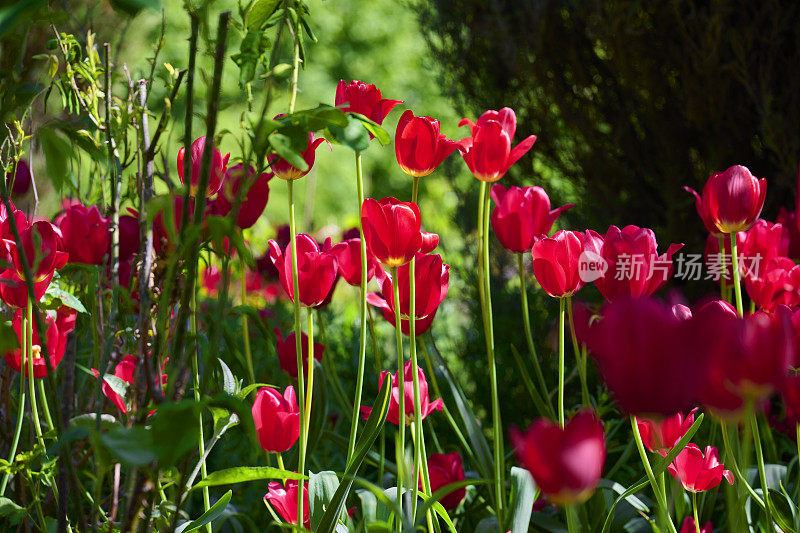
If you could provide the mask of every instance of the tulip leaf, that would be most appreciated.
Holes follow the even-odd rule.
[[[308,487],[309,506],[311,529],[315,531],[318,527],[327,506],[333,497],[340,484],[339,479],[335,472],[331,471],[323,471],[318,473],[310,473]]]
[[[428,510],[432,508],[451,528],[455,532],[450,518],[440,501],[449,494],[457,490],[474,485],[489,484],[490,480],[466,479],[445,485],[434,491],[432,495],[427,496],[420,492],[417,493],[420,498],[424,500],[422,505],[417,508],[417,520],[418,524],[423,524]],[[532,508],[533,500],[530,499],[530,504]],[[533,497],[533,491],[529,496]],[[518,531],[525,531],[526,529],[521,529]],[[518,530],[512,528],[513,532]],[[527,528],[527,522],[525,527]]]
[[[20,344],[18,336],[14,329],[10,320],[0,320],[0,353],[6,353],[11,351],[20,349]]]
[[[281,0],[257,0],[250,8],[247,13],[247,29],[256,29],[261,28],[268,19],[275,11],[281,2]]]
[[[133,466],[145,466],[158,458],[154,444],[152,431],[140,426],[134,426],[130,428],[115,428],[99,435],[99,441],[111,455],[115,456],[119,462]]]
[[[207,524],[209,524],[215,519],[219,517],[225,512],[232,497],[232,491],[228,490],[215,504],[194,521],[184,523],[175,530],[176,533],[187,533],[194,531]]]
[[[56,283],[51,283],[44,295],[54,300],[59,299],[60,303],[81,313],[88,313],[87,310],[77,297],[62,289]]]
[[[370,133],[384,146],[388,145],[391,141],[390,135],[378,124],[364,115],[362,114],[350,112],[350,115],[360,121],[365,129]]]
[[[26,508],[18,505],[13,501],[4,497],[0,497],[0,518],[3,518],[5,523],[12,526],[20,523],[27,515]]]
[[[537,491],[536,485],[530,473],[525,469],[514,466],[511,469],[510,473],[512,485],[512,490],[510,512],[511,531],[527,531],[529,527],[533,506]]]
[[[105,374],[103,377],[104,382],[109,385],[113,392],[120,396],[124,400],[126,397],[129,384],[120,378],[112,374]]]
[[[301,124],[305,126],[308,131],[320,131],[331,125],[337,126],[343,128],[347,127],[349,122],[348,116],[344,112],[337,108],[326,104],[320,104],[318,107],[310,109],[298,111],[292,114],[282,118],[290,120],[294,124]]]
[[[223,379],[223,390],[228,394],[232,395],[236,395],[237,391],[237,387],[238,383],[235,377],[226,363],[220,358],[218,358],[218,363],[219,361],[221,367]]]
[[[179,402],[161,404],[151,419],[151,427],[154,443],[161,466],[171,466],[175,464],[187,453],[195,449],[197,445],[197,437],[199,429],[199,418],[202,408],[202,404],[193,400],[183,400]]]
[[[307,476],[302,476],[296,473],[272,467],[234,467],[210,473],[203,479],[193,486],[192,490],[204,487],[235,484],[239,483],[269,479],[280,480],[292,480],[307,479]]]
[[[321,363],[315,359],[314,364],[315,371],[313,396],[314,400],[313,408],[311,414],[307,452],[310,456],[320,439],[326,421],[328,417],[329,407],[327,380]],[[307,354],[303,356],[307,358]]]
[[[335,125],[328,126],[329,135],[325,135],[327,139],[347,147],[357,152],[366,150],[369,146],[369,135],[367,130],[361,121],[353,116],[348,116],[348,122],[346,126],[342,127]]]
[[[293,148],[293,144],[289,136],[279,132],[275,132],[269,135],[269,142],[272,147],[279,156],[291,165],[303,172],[309,169],[308,165],[298,151]]]

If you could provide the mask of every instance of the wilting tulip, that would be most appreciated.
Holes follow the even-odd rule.
[[[457,451],[451,454],[437,453],[430,456],[427,461],[431,489],[432,493],[446,486],[466,479],[462,463],[462,457]],[[466,488],[462,487],[451,492],[442,498],[439,502],[448,510],[456,509],[466,494]],[[423,490],[422,480],[420,478],[419,487],[419,491]]]
[[[362,114],[378,124],[382,124],[389,112],[398,104],[403,102],[399,100],[383,99],[380,90],[374,85],[354,80],[348,83],[341,79],[337,86],[335,97],[335,106],[345,112],[350,112]]]
[[[360,238],[350,238],[334,245],[329,252],[335,256],[338,264],[339,272],[348,284],[352,286],[360,286],[361,280],[361,260],[360,249],[361,243]],[[376,260],[371,254],[367,253],[367,282],[375,277],[375,273],[378,266]]]
[[[670,244],[666,252],[659,256],[657,250],[657,244],[654,232],[650,229],[630,225],[620,229],[612,225],[604,236],[600,254],[609,266],[606,273],[593,281],[605,299],[611,301],[626,297],[647,297],[663,287],[671,276],[673,271],[672,257],[684,244]]]
[[[63,306],[55,312],[47,312],[45,317],[46,337],[47,350],[51,368],[55,369],[62,359],[66,349],[68,334],[74,329],[77,312],[73,309]],[[43,357],[38,329],[34,320],[33,327],[33,339],[32,343],[33,357],[33,377],[39,379],[46,376],[48,372],[47,363]],[[28,376],[28,362],[22,360],[22,349],[17,349],[5,353],[4,358],[11,368]],[[21,346],[23,346],[24,332],[23,311],[19,309],[15,312],[12,322],[12,327],[16,333]]]
[[[210,160],[208,182],[205,194],[210,197],[216,194],[219,190],[224,179],[230,154],[227,154],[223,157],[221,152],[212,144],[212,156]],[[190,165],[191,171],[190,192],[193,197],[197,196],[204,150],[207,137],[203,136],[195,140],[191,146],[191,160]],[[178,153],[177,160],[178,175],[181,183],[186,184],[184,173],[184,166],[185,148],[181,147]]]
[[[631,299],[625,298],[607,304],[602,311],[602,318],[589,327],[585,341],[595,359],[600,374],[622,410],[628,414],[668,416],[691,407],[702,381],[705,359],[694,346],[691,326],[692,322],[677,318],[670,307],[654,299]]]
[[[269,387],[263,387],[258,390],[252,409],[252,414],[259,443],[264,450],[271,453],[279,453],[289,450],[299,438],[299,408],[293,386],[288,386],[283,395],[276,389]]]
[[[516,117],[513,110],[506,107],[499,111],[489,110],[483,113],[476,123],[466,118],[459,121],[459,127],[468,125],[472,136],[458,141],[459,148],[469,169],[476,178],[485,182],[494,182],[502,178],[513,164],[529,151],[536,139],[535,135],[529,136],[512,149],[511,147],[516,129]]]
[[[286,480],[283,484],[279,482],[268,482],[268,491],[263,498],[270,503],[283,520],[290,524],[299,525],[297,513],[298,509],[298,486],[299,482],[296,480]],[[303,527],[310,529],[308,489],[308,484],[303,484]]]
[[[439,307],[445,298],[449,288],[449,266],[443,263],[439,255],[430,255],[418,254],[415,265],[415,333],[418,337],[429,329]],[[379,267],[376,274],[381,290],[380,294],[376,293],[368,293],[367,300],[370,304],[380,309],[385,319],[396,326],[396,319],[393,294],[394,286],[394,281],[389,273]],[[409,335],[410,287],[409,264],[398,267],[400,312],[401,316],[401,329],[403,334]]]
[[[438,399],[431,402],[429,398],[427,380],[422,369],[418,367],[418,380],[421,416],[423,420],[434,411],[440,411],[444,408],[442,399]],[[404,364],[404,395],[405,425],[413,424],[414,414],[413,372],[411,360]],[[389,407],[386,420],[391,423],[399,426],[399,382],[396,374],[391,374],[387,371],[381,372],[378,387],[382,386],[385,378],[390,375],[392,388]],[[372,407],[361,406],[361,417],[367,420],[372,411]]]
[[[136,210],[129,208],[128,214],[120,216],[119,221],[119,259],[121,262],[128,261],[135,254],[139,252],[140,242],[139,216]]]
[[[23,160],[21,159],[17,162],[12,185],[12,179],[10,171],[6,173],[6,185],[11,187],[10,194],[15,197],[22,196],[27,193],[30,188],[31,182],[31,174],[29,165]]]
[[[328,142],[323,138],[315,138],[313,133],[309,132],[307,146],[300,154],[307,166],[307,170],[302,170],[297,168],[284,159],[275,154],[269,155],[270,170],[276,176],[284,180],[290,181],[298,179],[308,174],[315,162],[315,153],[318,146],[324,142]],[[278,115],[276,119],[282,116]]]
[[[696,533],[697,530],[694,519],[695,518],[687,516],[684,521],[679,533]],[[705,525],[700,528],[700,533],[713,533],[713,527],[712,522],[708,521]]]
[[[295,332],[291,333],[284,339],[279,329],[274,327],[274,331],[277,337],[276,348],[280,366],[282,370],[294,378],[298,377],[296,353]],[[304,376],[308,376],[308,336],[301,332],[302,360],[303,364]],[[324,345],[314,342],[314,358],[318,361],[322,361],[323,356],[325,349]]]
[[[766,178],[756,179],[745,166],[735,165],[722,172],[713,173],[708,179],[702,191],[702,196],[688,186],[683,188],[695,196],[696,202],[696,208],[706,227],[712,233],[728,234],[749,229],[759,217],[764,203],[766,192]]]
[[[337,274],[337,265],[335,257],[329,252],[320,250],[317,242],[307,234],[301,234],[296,237],[298,275],[299,299],[301,304],[308,307],[315,307],[324,301],[333,287]],[[291,244],[282,251],[276,240],[269,240],[270,258],[274,266],[278,269],[280,282],[290,299],[294,299]]]
[[[717,447],[709,446],[705,447],[705,454],[695,443],[689,443],[676,457],[672,463],[667,467],[672,476],[681,483],[685,490],[692,492],[703,492],[717,487],[724,477],[731,486],[734,481],[733,474],[728,470],[724,469],[724,464],[719,462]],[[666,451],[661,453],[666,457]]]
[[[685,417],[681,411],[669,417],[654,420],[646,418],[641,418],[637,419],[637,426],[644,444],[646,448],[652,452],[659,452],[663,450],[669,451],[675,446],[691,427],[694,423],[697,408],[693,408]]]
[[[548,235],[553,224],[562,212],[572,208],[575,204],[570,204],[551,210],[549,198],[542,187],[520,187],[512,186],[507,188],[499,184],[494,184],[491,189],[491,197],[496,206],[491,215],[492,228],[501,244],[510,251],[520,253],[529,252],[537,237]]]
[[[412,202],[401,202],[395,198],[387,197],[379,201],[369,198],[364,200],[361,213],[362,227],[368,250],[382,265],[388,268],[398,267],[409,262],[414,255],[422,248],[423,242],[421,231],[421,216],[417,204]]]
[[[778,304],[793,307],[800,304],[800,265],[796,265],[789,257],[776,257],[771,259],[762,267],[758,277],[745,277],[745,287],[748,294],[758,308],[772,312]]]
[[[246,180],[249,187],[246,194],[242,197],[236,221],[236,225],[241,229],[246,229],[252,227],[260,217],[268,203],[269,193],[269,181],[273,177],[273,173],[263,173],[256,177],[254,168],[249,167]],[[245,174],[243,164],[240,163],[228,169],[220,193],[213,202],[212,213],[221,216],[227,216],[237,198]]]
[[[417,178],[429,175],[457,148],[457,144],[440,133],[440,124],[438,120],[425,116],[415,117],[410,109],[403,113],[398,123],[395,139],[395,150],[398,164],[405,173]]]
[[[794,375],[785,379],[780,389],[781,397],[785,410],[786,421],[792,424],[796,424],[800,423],[800,375]]]
[[[53,222],[61,231],[65,251],[69,254],[69,262],[96,265],[102,264],[111,242],[111,235],[109,231],[109,219],[102,216],[95,204],[88,208],[80,203],[73,203],[54,218]]]
[[[600,481],[606,456],[605,434],[602,422],[592,412],[582,411],[571,418],[563,428],[547,419],[541,418],[532,423],[523,434],[512,428],[511,439],[516,449],[516,455],[522,466],[530,472],[536,484],[549,501],[559,504],[570,504],[581,503],[590,497]]]
[[[532,247],[533,267],[534,275],[545,292],[554,297],[563,297],[570,296],[582,287],[585,283],[580,274],[580,263],[582,254],[587,250],[594,251],[596,242],[597,234],[590,230],[585,234],[580,232],[563,230],[557,232],[551,237],[545,237],[536,241]]]

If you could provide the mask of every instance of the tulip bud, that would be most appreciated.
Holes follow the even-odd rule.
[[[276,388],[264,387],[258,390],[252,409],[252,414],[259,443],[266,452],[273,453],[279,453],[289,450],[299,438],[299,408],[293,386],[288,386],[282,396]]]
[[[713,173],[708,179],[702,191],[702,196],[689,187],[683,188],[695,196],[696,202],[696,208],[706,227],[712,233],[728,234],[749,229],[759,217],[764,203],[766,192],[766,178],[756,179],[745,166],[735,165],[722,172]]]
[[[575,204],[570,204],[551,210],[550,201],[545,191],[540,187],[518,187],[514,186],[507,188],[499,184],[494,184],[491,189],[491,197],[496,205],[491,215],[491,222],[493,230],[501,244],[510,251],[523,254],[531,249],[537,237],[548,235],[553,224],[562,212],[572,208]]]
[[[109,219],[102,216],[95,204],[88,208],[78,203],[75,203],[66,208],[54,219],[54,223],[61,231],[65,251],[69,254],[69,262],[96,265],[102,264],[105,256],[110,247],[111,241],[111,235],[109,231]]]
[[[325,301],[332,289],[337,275],[337,263],[333,254],[326,250],[321,251],[316,241],[307,234],[299,234],[296,239],[298,274],[299,299],[301,304],[308,307],[315,307]],[[294,301],[294,295],[291,244],[282,250],[273,238],[269,242],[270,258],[274,266],[278,269],[280,282],[290,299]]]
[[[274,327],[274,331],[277,337],[276,350],[279,360],[280,368],[289,375],[294,378],[298,377],[296,353],[295,332],[291,333],[284,339],[279,329]],[[308,337],[305,333],[301,332],[302,359],[304,376],[308,376]],[[314,341],[314,359],[321,362],[325,350],[325,346]]]
[[[421,216],[417,204],[410,202],[401,202],[395,198],[389,197],[379,201],[369,198],[364,200],[361,213],[362,227],[368,250],[372,253],[375,259],[387,268],[398,267],[409,262],[423,245],[423,238],[421,232]]]
[[[444,408],[442,398],[431,402],[429,398],[427,381],[423,369],[417,368],[421,416],[423,420],[434,411],[440,411]],[[390,376],[392,391],[386,421],[399,426],[400,417],[399,404],[399,383],[397,375],[384,371],[380,374],[378,388],[382,387],[385,377]],[[412,364],[409,360],[404,366],[404,406],[405,410],[404,425],[410,425],[414,419],[414,410],[413,375]],[[372,411],[371,407],[361,406],[361,415],[364,420],[368,419]]]
[[[221,153],[212,143],[212,155],[209,168],[209,174],[207,187],[205,194],[210,197],[216,194],[219,190],[225,175],[230,154],[223,157]],[[197,196],[204,150],[207,137],[203,136],[195,140],[191,146],[190,162],[191,178],[189,186],[192,198]],[[184,166],[185,148],[181,147],[178,153],[177,160],[178,173],[181,183],[186,184],[184,173]]]
[[[403,113],[398,123],[395,139],[395,150],[398,163],[404,173],[417,178],[426,176],[433,172],[457,147],[456,143],[440,133],[440,126],[439,121],[426,116],[415,117],[410,109]]]
[[[698,408],[694,408],[684,417],[683,413],[679,412],[672,416],[660,419],[637,418],[637,426],[644,444],[646,448],[652,452],[669,451],[675,446],[691,427],[694,423],[694,414]]]
[[[427,461],[431,491],[436,492],[437,490],[446,486],[466,479],[462,463],[462,458],[459,453],[455,452],[451,454],[436,453],[430,456]],[[462,487],[449,493],[439,501],[445,509],[452,510],[456,509],[466,495],[466,488]],[[419,490],[423,491],[422,479],[420,479],[419,486]]]
[[[380,125],[391,110],[403,101],[397,100],[383,99],[380,90],[374,85],[354,80],[348,83],[341,79],[337,86],[335,97],[335,106],[345,112],[359,113]],[[369,138],[373,138],[371,132]]]

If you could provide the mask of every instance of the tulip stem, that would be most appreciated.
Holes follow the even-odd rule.
[[[737,245],[736,232],[730,234],[733,278],[737,313],[741,318],[743,315],[743,307],[740,282],[740,277],[737,253]]]
[[[564,401],[565,360],[565,315],[566,299],[562,297],[559,301],[558,359],[559,368],[558,383],[558,414],[560,427],[563,428],[565,424]]]
[[[33,310],[32,301],[29,297],[27,304],[26,320],[25,325],[26,329],[25,356],[25,362],[27,365],[30,402],[31,406],[31,416],[34,423],[35,432],[38,443],[44,447],[41,427],[39,419],[37,401],[35,391],[35,385],[32,340],[33,332]]]
[[[20,377],[20,386],[18,411],[14,434],[9,453],[8,463],[13,463],[15,457],[21,433],[22,426],[24,418],[25,396],[26,396],[25,385],[25,374],[21,368]],[[4,495],[6,488],[11,476],[10,472],[5,472],[7,473],[3,476],[2,485],[0,485],[0,498]],[[800,433],[800,425],[798,430]]]
[[[769,489],[767,481],[762,447],[760,439],[760,432],[758,424],[757,415],[755,409],[750,409],[749,415],[754,441],[757,464],[760,481],[762,489],[764,504],[764,509],[767,521],[767,531],[771,530],[773,524],[769,499]]]
[[[303,447],[307,449],[311,410],[313,391],[314,379],[314,352],[313,308],[307,306],[307,318],[308,352],[307,358],[308,362],[308,380],[306,390],[305,423],[306,431],[304,435],[305,441]]]
[[[413,203],[417,203],[419,180],[418,176],[417,178],[412,176],[412,191],[411,200]]]
[[[533,340],[530,322],[526,282],[524,267],[524,256],[521,252],[517,254],[518,264],[518,272],[520,280],[520,288],[522,312],[527,345],[533,364],[536,375],[542,394],[537,393],[542,399],[542,403],[549,409],[551,414],[553,414],[552,407],[549,396],[547,392],[547,388],[538,358]],[[548,413],[540,413],[545,416]]]
[[[723,234],[718,237],[719,256],[721,263],[721,275],[720,279],[721,297],[723,301],[727,301],[727,271],[725,255],[725,238]]]
[[[580,533],[582,530],[580,524],[580,520],[577,514],[577,507],[573,504],[567,504],[565,507],[565,511],[567,522],[568,533]]]
[[[412,258],[409,264],[409,322],[410,356],[412,367],[412,375],[414,406],[414,429],[416,436],[414,440],[415,447],[414,454],[414,487],[418,483],[420,474],[421,462],[427,459],[421,456],[424,440],[421,405],[416,346],[416,312],[415,263],[416,259]],[[412,522],[416,517],[416,506],[417,498],[412,498]],[[427,489],[423,486],[423,494],[428,495]],[[430,515],[427,511],[426,515],[430,520]],[[418,178],[414,178],[415,185]]]
[[[397,471],[397,485],[398,493],[402,499],[404,485],[405,457],[405,435],[406,417],[405,413],[404,368],[404,356],[402,338],[402,326],[400,306],[400,299],[398,267],[392,267],[391,271],[393,291],[393,303],[395,318],[397,353],[397,379],[399,391],[398,400],[399,405],[398,418],[398,442],[399,450],[397,454],[398,458]],[[403,508],[403,500],[401,499],[400,507]]]
[[[567,299],[567,312],[571,338],[578,368],[581,383],[582,403],[584,406],[588,406],[590,402],[587,383],[586,366],[586,358],[579,345],[576,335],[573,314],[573,305],[572,298],[570,295]]]
[[[691,492],[692,500],[693,514],[695,526],[695,533],[701,533],[699,519],[698,515],[697,496],[697,492]]]
[[[765,509],[765,504],[761,497],[757,495],[739,469],[735,454],[730,442],[727,430],[727,426],[725,422],[719,422],[722,430],[723,441],[726,451],[726,464],[730,464],[735,476],[743,485],[754,501],[763,509]]]
[[[42,401],[42,410],[44,415],[45,421],[48,427],[48,431],[55,429],[49,408],[47,400],[46,393],[44,386],[43,380],[39,379],[36,383],[39,395]]]
[[[635,415],[631,415],[631,424],[634,437],[639,454],[658,505],[658,511],[662,525],[666,524],[671,533],[677,533],[669,512],[665,493],[661,489],[656,479],[645,450],[638,427],[637,420]]]
[[[253,364],[250,344],[248,320],[247,315],[243,312],[241,319],[242,334],[243,338],[245,357],[251,384],[256,383]],[[244,258],[241,256],[240,261],[242,270],[240,283],[241,289],[241,300],[243,305],[246,304],[247,298],[246,278],[247,268]],[[253,398],[255,398],[256,390],[254,389],[253,394]]]
[[[194,277],[191,298],[190,323],[193,347],[192,368],[194,380],[194,400],[199,403],[201,396],[200,390],[199,361],[199,344],[197,336],[196,298],[197,288],[196,283],[198,278]],[[203,425],[203,415],[201,410],[198,415],[198,450],[200,458],[201,474],[201,480],[207,476],[205,445]],[[203,497],[204,511],[207,512],[210,508],[210,499],[208,487],[203,487]],[[205,529],[209,533],[211,533],[211,527],[207,524]]]
[[[347,461],[348,465],[354,453],[358,427],[359,412],[361,403],[366,354],[367,304],[366,300],[367,290],[367,252],[361,219],[361,210],[364,199],[363,176],[360,151],[356,151],[355,156],[358,203],[358,227],[360,238],[360,253],[361,269],[360,292],[360,325],[359,354],[355,393],[355,398],[348,445]]]

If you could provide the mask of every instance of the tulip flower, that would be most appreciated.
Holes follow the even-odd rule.
[[[337,274],[337,263],[334,255],[327,251],[321,251],[316,241],[307,234],[301,234],[296,237],[298,275],[299,299],[301,304],[308,307],[314,307],[322,303],[327,297],[333,287]],[[269,240],[270,259],[279,272],[280,283],[292,301],[294,300],[291,245],[287,245],[283,251],[274,239]]]
[[[541,418],[532,423],[524,433],[512,428],[511,439],[516,449],[516,455],[522,466],[530,472],[536,484],[549,501],[559,504],[576,504],[587,500],[592,494],[600,481],[606,456],[605,434],[602,422],[592,412],[582,411],[571,418],[563,428],[547,419]]]
[[[163,254],[173,246],[180,235],[184,204],[183,196],[177,195],[172,198],[172,207],[171,212],[166,209],[158,213],[155,217],[153,227],[154,250],[158,254]],[[193,197],[188,201],[189,219],[193,216],[195,206]],[[165,214],[171,215],[165,222],[164,218]]]
[[[346,113],[351,112],[363,115],[378,124],[382,124],[385,118],[392,109],[403,101],[399,100],[383,99],[380,90],[374,85],[354,80],[348,83],[341,79],[337,86],[334,105]]]
[[[499,241],[507,250],[518,253],[524,253],[530,250],[534,243],[536,238],[549,234],[553,224],[562,212],[572,208],[575,204],[570,204],[551,210],[549,198],[542,187],[520,187],[512,186],[507,188],[499,184],[494,184],[491,189],[491,197],[496,206],[491,215],[492,228]]]
[[[6,173],[6,186],[12,188],[8,191],[12,196],[17,197],[22,196],[27,193],[31,185],[31,174],[29,164],[20,158],[17,162],[13,179],[10,171]]]
[[[222,274],[219,268],[215,265],[211,265],[204,268],[201,274],[201,286],[209,296],[214,297],[218,294],[219,287],[222,280]]]
[[[414,255],[422,248],[423,242],[421,231],[421,216],[417,204],[410,202],[401,202],[395,198],[389,197],[379,201],[369,198],[363,201],[361,213],[362,227],[368,250],[380,264],[388,268],[398,267],[409,262]]]
[[[700,195],[693,189],[684,186],[684,189],[694,195],[696,200],[696,208],[709,232],[714,233],[729,234],[749,229],[759,217],[764,203],[766,192],[766,178],[756,179],[746,167],[739,165],[735,165],[722,172],[716,172],[709,177]]]
[[[439,255],[431,255],[417,254],[415,269],[415,334],[419,336],[426,332],[430,327],[440,305],[446,296],[449,288],[449,266],[443,263]],[[394,286],[392,276],[379,267],[376,274],[381,289],[381,293],[368,293],[367,300],[370,304],[380,309],[385,319],[396,326],[396,319],[393,294]],[[399,295],[401,320],[401,332],[409,336],[410,288],[409,264],[398,267],[397,275],[399,282]]]
[[[457,452],[450,454],[439,453],[431,455],[427,460],[430,481],[431,491],[436,492],[437,490],[446,486],[466,479],[462,463],[462,456]],[[462,487],[449,493],[439,501],[445,509],[452,510],[456,509],[466,495],[466,488]],[[419,491],[423,490],[422,478],[419,482]]]
[[[760,271],[758,277],[745,277],[745,287],[748,294],[757,307],[771,313],[778,304],[793,307],[800,304],[800,265],[796,265],[789,257],[776,257],[769,260]]]
[[[693,517],[686,517],[683,523],[679,533],[696,533],[697,530],[694,519]],[[713,533],[713,525],[710,521],[700,528],[700,533]]]
[[[652,452],[669,451],[675,446],[691,427],[694,423],[697,408],[693,408],[685,417],[681,411],[669,417],[659,419],[637,418],[637,426],[643,442],[646,448]]]
[[[788,228],[778,223],[772,223],[759,218],[750,229],[740,234],[741,238],[737,240],[737,245],[740,265],[740,269],[745,277],[758,277],[760,269],[774,257],[788,256],[791,237]],[[755,262],[757,258],[759,268],[745,268],[749,265],[742,263]]]
[[[689,443],[676,457],[667,468],[674,478],[680,482],[686,491],[693,492],[703,492],[717,487],[723,478],[731,485],[735,482],[731,471],[724,469],[724,464],[719,462],[717,447],[709,446],[705,447],[705,454],[695,443]],[[661,454],[666,456],[666,452]]]
[[[227,154],[223,157],[221,152],[212,144],[212,156],[210,162],[208,181],[207,188],[205,194],[209,197],[213,196],[219,191],[226,173],[228,160],[231,154]],[[190,166],[191,170],[190,191],[192,198],[197,196],[204,150],[207,137],[203,136],[195,140],[191,146],[191,159]],[[181,147],[178,153],[177,160],[177,168],[180,181],[185,185],[184,166],[185,148]]]
[[[111,243],[111,235],[109,231],[109,219],[102,216],[96,205],[87,207],[79,203],[73,203],[54,218],[53,222],[61,231],[65,251],[69,254],[69,262],[96,265],[102,264]]]
[[[620,229],[612,225],[605,234],[600,254],[609,266],[606,273],[594,281],[599,291],[607,300],[611,301],[625,297],[648,297],[665,285],[673,271],[672,257],[684,244],[670,244],[666,252],[659,256],[657,252],[657,244],[654,232],[650,229],[630,225]]]
[[[66,350],[68,334],[74,329],[77,311],[62,305],[55,313],[47,312],[45,316],[46,341],[51,370],[55,370],[63,357]],[[33,376],[36,380],[46,376],[48,372],[48,366],[41,352],[40,336],[35,320],[33,326],[33,339],[32,343],[33,359]],[[17,349],[5,353],[4,358],[11,368],[28,376],[28,368],[27,361],[22,361],[22,349]],[[23,312],[20,308],[16,310],[12,322],[12,326],[20,342],[20,346],[24,346],[24,331]]]
[[[597,241],[600,237],[590,229],[586,234],[580,232],[563,230],[555,233],[552,237],[544,237],[535,242],[532,249],[534,275],[545,292],[554,297],[566,297],[572,295],[583,286],[585,282],[580,275],[580,265],[581,257],[587,250],[592,251],[596,249]]]
[[[236,225],[241,229],[246,229],[252,227],[260,217],[268,203],[269,193],[269,181],[273,177],[273,173],[263,173],[256,177],[254,169],[249,165],[246,182],[249,186],[246,194],[242,197],[236,221]],[[228,169],[220,193],[213,202],[212,213],[221,216],[227,216],[237,198],[242,182],[245,177],[244,165],[240,163]]]
[[[336,257],[339,272],[348,284],[352,286],[360,286],[361,280],[361,273],[360,238],[350,238],[334,245],[329,252]],[[375,275],[378,266],[374,257],[368,253],[367,256],[367,282],[376,276]]]
[[[307,166],[307,170],[302,170],[295,167],[286,160],[275,154],[271,154],[268,159],[270,164],[269,170],[276,176],[281,179],[289,181],[296,180],[308,174],[315,162],[315,152],[318,146],[324,142],[328,142],[323,138],[316,139],[313,133],[309,131],[307,146],[300,154]],[[284,115],[279,115],[274,118],[279,118]]]
[[[800,375],[794,375],[785,379],[780,389],[781,397],[785,410],[785,415],[786,421],[792,424],[796,424],[800,423]]]
[[[119,217],[119,258],[120,262],[128,261],[135,254],[139,252],[140,242],[139,216],[136,210],[129,208],[127,214]],[[109,249],[111,244],[109,240]]]
[[[512,149],[511,147],[516,129],[516,117],[513,110],[506,107],[499,111],[489,110],[482,114],[476,123],[464,118],[459,123],[459,127],[468,125],[471,131],[471,136],[458,141],[459,148],[469,169],[476,178],[482,181],[491,183],[500,180],[512,165],[530,150],[536,139],[535,135],[529,136]]]
[[[425,116],[415,117],[410,109],[403,113],[398,123],[395,140],[395,150],[398,163],[403,171],[413,177],[418,178],[426,176],[433,172],[458,146],[455,142],[440,133],[440,124],[438,120]]]
[[[418,368],[418,379],[421,416],[423,420],[433,412],[443,410],[443,402],[441,398],[431,402],[429,398],[427,380],[422,369]],[[404,424],[409,425],[413,423],[414,417],[413,373],[411,360],[404,364],[404,407],[405,413]],[[396,374],[390,374],[387,370],[380,373],[379,389],[387,376],[391,376],[391,398],[386,420],[395,425],[399,426],[399,382]],[[372,407],[361,406],[361,415],[364,420],[368,419],[372,411]]]
[[[272,262],[269,256],[269,247],[261,256],[255,259],[256,269],[266,281],[278,281],[279,277],[279,272]],[[280,249],[285,249],[290,242],[290,229],[287,223],[277,228],[275,240]]]
[[[800,259],[800,227],[798,224],[797,216],[795,211],[788,211],[785,207],[780,207],[776,219],[776,223],[782,224],[789,236],[789,247],[788,252],[784,254],[794,259]]]
[[[271,453],[279,453],[289,450],[299,438],[299,408],[293,386],[289,386],[285,390],[283,395],[276,389],[269,387],[263,387],[258,390],[252,409],[252,414],[259,443],[264,450]]]
[[[134,384],[135,371],[138,360],[138,357],[134,355],[125,355],[123,358],[115,367],[113,375],[129,385]],[[124,414],[128,414],[128,409],[124,398],[120,395],[104,380],[101,389],[103,394]],[[166,386],[168,377],[164,372],[164,367],[167,361],[166,359],[161,369],[160,380],[162,388]],[[101,373],[95,369],[90,369],[96,378]],[[150,414],[156,411],[154,409]]]
[[[264,500],[269,502],[281,518],[290,524],[298,525],[298,486],[299,482],[296,480],[286,480],[283,484],[279,482],[268,482],[268,492],[264,495]],[[310,521],[308,491],[308,484],[303,484],[303,527],[310,529]]]
[[[278,328],[273,328],[277,337],[276,348],[280,366],[282,370],[294,378],[298,378],[295,338],[295,332],[291,332],[285,339]],[[304,376],[308,376],[308,337],[305,333],[301,333],[301,343],[302,347]],[[314,342],[313,354],[316,361],[321,361],[325,350],[324,345]]]

